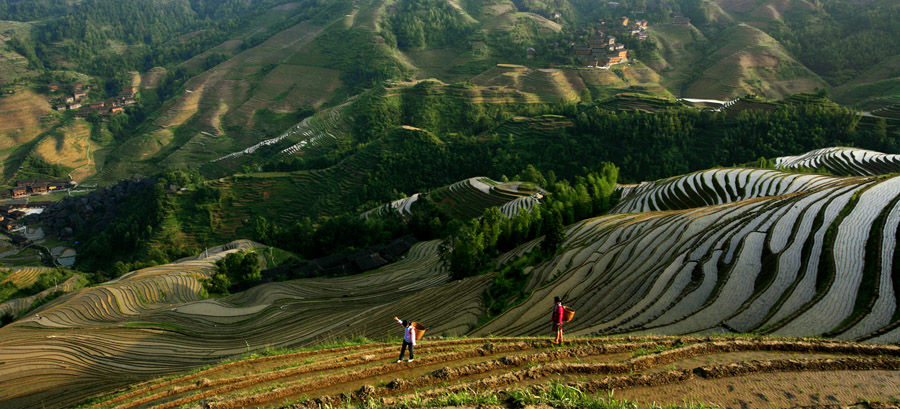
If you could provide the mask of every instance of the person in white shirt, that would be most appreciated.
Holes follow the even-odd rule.
[[[408,362],[412,362],[414,359],[414,355],[413,348],[416,344],[416,336],[415,327],[411,326],[409,321],[401,320],[395,316],[394,319],[396,321],[405,328],[404,336],[399,359],[396,361],[397,363],[402,362],[407,346],[409,349],[409,357]]]

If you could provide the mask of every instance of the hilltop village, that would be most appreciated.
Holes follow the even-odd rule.
[[[598,21],[598,25],[590,29],[593,33],[588,39],[586,44],[573,44],[573,52],[583,67],[607,69],[614,65],[628,62],[628,51],[623,43],[618,43],[615,34],[622,36],[630,35],[642,40],[646,40],[648,36],[646,29],[649,23],[645,20],[631,20],[628,16],[623,16],[613,23],[602,20]]]
[[[118,114],[124,112],[124,107],[136,103],[137,88],[133,86],[124,87],[116,97],[88,102],[88,93],[93,87],[82,83],[64,84],[50,84],[48,88],[50,96],[50,103],[56,111],[77,110],[76,118],[86,118],[92,114],[96,114],[101,116]]]
[[[595,26],[590,29],[592,34],[588,38],[586,43],[572,43],[573,53],[581,66],[591,68],[609,69],[611,66],[628,62],[628,51],[623,43],[617,42],[617,38],[633,37],[641,41],[647,40],[648,36],[647,30],[648,20],[638,20],[624,16],[611,23],[605,20],[599,20]],[[674,24],[688,25],[690,20],[677,13],[673,18]],[[614,2],[610,2],[609,5],[619,5]]]

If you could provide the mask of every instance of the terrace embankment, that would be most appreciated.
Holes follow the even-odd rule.
[[[150,408],[199,407],[219,409],[249,407],[272,408],[310,408],[363,403],[391,407],[398,406],[417,407],[450,394],[495,395],[500,402],[512,402],[511,393],[539,394],[551,385],[563,385],[603,397],[613,390],[616,397],[630,399],[642,405],[695,402],[726,407],[852,405],[862,400],[889,405],[896,400],[900,384],[900,347],[813,339],[793,339],[710,337],[644,337],[576,338],[557,346],[542,338],[482,338],[421,341],[414,362],[395,363],[397,347],[394,343],[374,343],[293,352],[230,362],[190,374],[145,382],[128,388],[127,392],[98,397],[90,408]]]

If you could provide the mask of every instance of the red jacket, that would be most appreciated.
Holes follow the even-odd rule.
[[[553,323],[558,324],[562,324],[563,322],[563,305],[559,304],[555,306],[553,311],[552,318]]]

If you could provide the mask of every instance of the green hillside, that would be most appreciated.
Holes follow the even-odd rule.
[[[218,7],[196,2],[163,2],[149,13],[132,6],[117,8],[102,0],[71,3],[47,0],[26,4],[5,0],[0,5],[10,15],[0,38],[2,89],[14,92],[0,97],[0,115],[16,128],[0,131],[0,154],[7,183],[22,177],[72,173],[76,180],[108,185],[135,174],[150,174],[172,167],[202,167],[207,176],[228,176],[255,162],[248,156],[210,162],[283,135],[313,113],[328,111],[370,88],[390,81],[402,88],[407,80],[437,79],[447,84],[463,84],[468,91],[455,95],[475,103],[536,104],[604,99],[621,94],[664,98],[685,97],[726,100],[751,93],[770,100],[830,87],[836,101],[869,111],[884,109],[890,119],[895,95],[893,67],[897,50],[867,27],[877,26],[891,34],[896,21],[873,22],[877,15],[893,16],[895,9],[889,2],[877,3],[873,12],[852,7],[843,0],[818,9],[810,3],[658,0],[650,7],[626,1],[598,6],[575,0],[546,2],[478,1],[383,2],[342,0],[333,2],[266,0],[252,6],[232,0]],[[618,34],[630,50],[632,63],[605,70],[578,68],[570,44],[584,42],[594,30],[606,30],[598,22],[629,14],[649,20],[649,40],[643,42]],[[138,85],[137,104],[126,107],[125,113],[73,126],[71,112],[52,111],[76,82],[89,86],[88,102],[114,96],[123,86]],[[42,173],[22,166],[36,160],[56,167],[57,171]],[[689,25],[672,24],[676,12],[692,18]],[[306,139],[289,136],[285,142],[299,143]],[[54,151],[48,148],[53,139],[62,141]],[[125,17],[136,22],[128,26],[117,22]],[[61,91],[49,91],[51,84],[62,84]],[[860,44],[860,51],[849,51],[850,44]],[[114,22],[101,29],[103,18]]]

